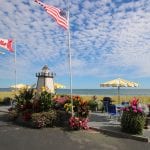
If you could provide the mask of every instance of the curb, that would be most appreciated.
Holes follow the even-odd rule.
[[[106,129],[99,128],[93,127],[89,127],[90,129],[101,132],[102,133],[113,136],[122,138],[126,138],[135,140],[145,142],[150,142],[150,139],[147,137],[140,136],[136,135],[131,135],[126,133],[114,131]]]
[[[12,106],[0,106],[0,112],[9,113],[8,109]]]
[[[9,113],[9,111],[4,110],[0,110],[0,112]]]

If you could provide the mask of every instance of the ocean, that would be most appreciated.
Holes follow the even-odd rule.
[[[117,92],[117,88],[112,88],[114,89],[73,89],[72,91],[73,95],[95,95],[110,96],[116,96],[118,91]],[[123,96],[150,96],[150,89],[126,89],[120,88],[120,95]],[[57,88],[56,93],[61,94],[70,94],[70,89],[58,89]],[[9,88],[0,88],[0,91],[11,91],[11,89]]]

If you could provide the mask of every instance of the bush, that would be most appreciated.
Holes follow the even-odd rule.
[[[57,113],[56,125],[62,127],[68,127],[69,125],[69,119],[71,116],[72,115],[67,112],[62,110],[58,110],[56,111]]]
[[[70,96],[65,95],[61,96],[57,95],[53,95],[47,91],[46,90],[42,90],[42,91],[36,99],[34,99],[33,90],[32,92],[26,89],[24,89],[17,95],[16,95],[14,100],[16,101],[15,107],[13,107],[14,112],[11,110],[9,110],[13,112],[10,117],[12,121],[14,117],[15,121],[20,124],[23,125],[36,128],[49,127],[57,126],[64,127],[69,127],[69,120],[71,116],[72,111],[72,107],[74,111],[74,115],[79,118],[80,118],[79,125],[80,123],[80,128],[86,128],[86,123],[89,112],[89,109],[88,102],[83,100],[82,98],[78,96],[74,96],[72,97],[73,103],[73,108],[72,105]]]
[[[121,127],[123,132],[125,132],[133,134],[142,134],[145,123],[145,115],[142,109],[138,107],[138,99],[134,98],[131,102],[131,105],[125,108],[124,108],[121,120]]]
[[[78,107],[77,112],[75,112],[76,114],[76,116],[83,118],[87,118],[89,114],[89,109],[88,104],[85,100],[85,103],[84,101],[80,101],[80,105]]]
[[[11,100],[13,100],[9,97],[4,97],[2,104],[3,105],[7,105],[5,106],[11,105]]]
[[[34,97],[35,93],[34,94],[34,89],[30,88],[32,89],[28,88],[24,88],[19,90],[19,94],[17,95],[15,95],[14,100],[18,103],[16,104],[21,104],[19,105],[24,104],[30,102],[30,100]]]
[[[50,109],[52,106],[52,94],[47,91],[42,91],[39,97],[39,101],[40,111],[44,111],[42,112],[46,111],[50,110]]]
[[[144,115],[141,115],[137,113],[137,114],[129,112],[125,112],[124,110],[121,120],[121,123],[122,131],[129,133],[136,134],[142,134],[143,129],[145,124],[145,119]]]
[[[69,122],[69,124],[70,128],[74,130],[85,129],[85,130],[88,129],[87,122],[88,124],[88,118],[83,118],[77,117],[73,116],[75,117],[70,117]]]
[[[10,111],[9,109],[8,118],[13,121],[18,117],[18,113],[14,110],[13,111],[12,107]]]
[[[98,103],[96,101],[92,100],[91,99],[88,103],[89,108],[91,111],[95,111],[98,106]]]
[[[67,96],[63,95],[56,95],[54,99],[53,100],[53,108],[57,110],[65,110],[64,106],[66,103],[70,103],[70,97],[66,95]]]
[[[38,113],[33,113],[31,117],[33,127],[36,128],[49,127],[53,127],[55,125],[56,119],[56,112],[52,110],[51,111]]]

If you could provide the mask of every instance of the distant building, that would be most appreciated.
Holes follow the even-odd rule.
[[[55,93],[54,84],[54,79],[53,81],[55,74],[56,73],[50,72],[50,71],[47,65],[45,65],[42,69],[42,71],[37,73],[36,72],[36,77],[38,77],[37,84],[36,88],[38,92],[41,92],[42,87],[46,87],[49,91],[50,90],[51,93]]]

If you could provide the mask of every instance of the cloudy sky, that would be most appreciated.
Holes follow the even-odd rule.
[[[140,84],[140,88],[150,88],[150,0],[70,0],[70,25],[71,41],[73,88],[99,88],[100,83],[120,77],[129,80],[137,82]],[[69,65],[67,39],[67,31],[61,27],[43,10],[41,6],[34,2],[34,0],[0,0],[0,38],[11,39],[15,40],[17,42],[13,46],[17,54],[17,61],[16,65],[17,71],[17,83],[34,84],[37,80],[35,73],[40,71],[42,67],[46,64],[48,65],[51,71],[56,73],[55,81],[63,84],[69,87]],[[14,72],[15,68],[14,61],[14,53],[9,52],[4,49],[0,48],[0,51],[5,53],[4,55],[0,55],[0,87],[8,87],[16,82]],[[67,11],[67,0],[42,0],[43,3],[50,4]]]

